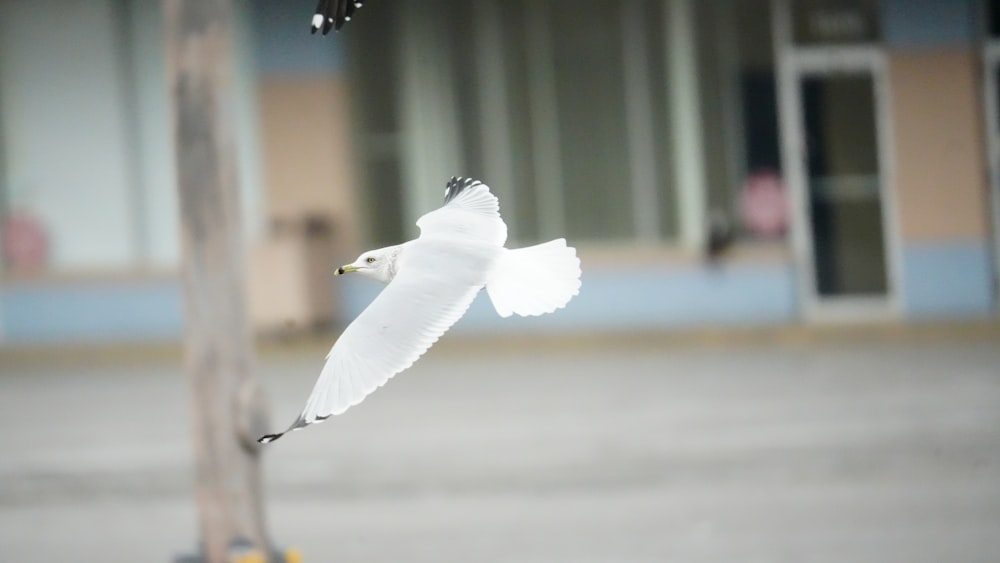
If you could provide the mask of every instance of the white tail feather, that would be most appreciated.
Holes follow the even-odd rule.
[[[516,313],[521,316],[534,316],[550,313],[564,306],[579,292],[581,271],[579,259],[574,248],[566,245],[565,239],[557,239],[542,244],[503,252],[486,287],[487,292],[498,314],[504,318]]]

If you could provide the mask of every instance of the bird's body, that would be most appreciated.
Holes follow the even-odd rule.
[[[505,249],[507,228],[500,217],[498,203],[485,184],[470,179],[452,178],[446,190],[446,205],[421,217],[417,222],[422,234],[418,238],[404,243],[363,253],[355,262],[339,268],[338,274],[357,272],[389,285],[343,332],[332,349],[302,413],[285,432],[263,436],[259,441],[267,444],[286,433],[344,412],[398,373],[408,368],[464,314],[480,290],[485,288],[498,313],[504,317],[514,314],[529,316],[548,313],[564,306],[580,290],[580,264],[574,249],[560,239],[518,250]]]

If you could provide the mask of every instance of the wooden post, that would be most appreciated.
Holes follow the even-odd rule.
[[[260,389],[252,377],[252,344],[245,308],[245,270],[234,135],[233,68],[231,32],[232,0],[164,0],[169,78],[172,97],[183,259],[182,274],[185,299],[185,363],[191,391],[196,473],[196,489],[204,562],[223,563],[233,542],[248,543],[261,554],[270,553],[261,500],[259,450],[253,438],[267,427]]]

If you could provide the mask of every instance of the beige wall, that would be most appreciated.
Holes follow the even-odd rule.
[[[356,203],[354,157],[349,140],[350,129],[347,87],[343,79],[333,75],[294,76],[277,75],[261,77],[259,96],[267,224],[274,226],[263,239],[255,242],[250,253],[250,312],[256,330],[269,332],[304,329],[338,320],[338,305],[333,299],[333,272],[336,267],[355,258],[358,251],[358,207]],[[302,221],[305,217],[326,219],[332,230],[325,234],[307,234]]]
[[[306,215],[321,215],[333,220],[340,247],[356,246],[358,224],[356,203],[354,158],[349,141],[350,129],[347,86],[341,77],[331,76],[285,76],[263,77],[260,84],[261,132],[265,174],[265,191],[269,218],[294,219]]]
[[[920,241],[981,238],[987,234],[987,191],[982,130],[983,118],[978,60],[972,50],[890,53],[889,62],[892,122],[895,150],[896,193],[899,206],[902,234],[905,241]]]

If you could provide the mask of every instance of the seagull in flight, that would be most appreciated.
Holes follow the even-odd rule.
[[[500,317],[543,315],[564,307],[580,290],[581,267],[575,250],[562,238],[520,249],[506,249],[507,227],[499,213],[499,202],[486,185],[474,179],[453,177],[446,185],[444,206],[419,218],[420,237],[407,242],[362,253],[357,260],[336,270],[335,275],[356,273],[388,284],[372,303],[346,328],[334,344],[302,412],[285,431],[260,437],[259,443],[269,443],[288,433],[340,414],[361,401],[395,375],[407,369],[464,315],[478,293],[484,288]]]
[[[352,19],[355,10],[363,6],[365,0],[319,0],[318,4],[312,19],[311,26],[311,33],[314,34],[318,31],[322,30],[322,34],[327,35],[331,29],[339,31],[344,24]]]

